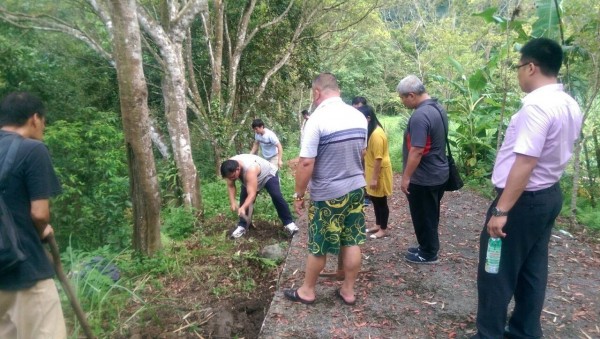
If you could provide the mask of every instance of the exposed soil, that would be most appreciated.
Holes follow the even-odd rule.
[[[233,250],[228,256],[217,256],[223,251],[217,251],[212,255],[214,248],[211,244],[203,244],[199,239],[191,239],[187,242],[188,250],[195,251],[199,254],[192,262],[187,263],[186,272],[183,276],[172,276],[161,278],[159,286],[146,285],[143,291],[138,291],[147,306],[139,314],[132,317],[131,325],[116,332],[111,337],[120,338],[257,338],[264,318],[273,297],[283,264],[273,268],[263,267],[259,260],[244,256],[268,245],[279,243],[287,248],[290,239],[279,224],[255,221],[255,226],[241,239],[235,241]],[[225,235],[223,231],[232,229],[231,220],[216,218],[208,228],[208,232]],[[141,305],[134,301],[124,318],[128,318]]]
[[[302,231],[293,238],[285,264],[276,269],[266,271],[257,264],[251,271],[239,272],[252,278],[256,286],[252,291],[221,295],[214,294],[215,287],[233,287],[223,291],[236,291],[236,262],[230,258],[209,257],[205,261],[190,262],[185,276],[163,279],[162,285],[147,289],[144,294],[152,310],[144,312],[138,324],[123,330],[115,337],[154,338],[376,338],[465,338],[475,333],[476,291],[476,271],[479,235],[489,201],[468,190],[446,194],[443,200],[440,233],[441,244],[440,263],[436,265],[410,265],[401,258],[404,250],[415,242],[405,197],[398,190],[390,200],[391,213],[390,237],[368,241],[363,248],[363,270],[370,271],[360,275],[357,285],[357,304],[351,307],[342,304],[333,293],[341,283],[329,278],[319,278],[317,302],[312,305],[293,304],[283,298],[282,289],[302,284],[306,254],[306,222],[303,217],[297,222]],[[572,237],[559,231],[560,227],[555,227],[550,247],[550,270],[548,288],[542,321],[545,338],[600,338],[600,244],[587,235],[571,231]],[[287,240],[279,224],[257,223],[258,228],[250,231],[245,240],[236,242],[236,252]],[[232,273],[231,277],[215,281],[215,267],[228,267]],[[334,270],[337,260],[336,256],[328,256],[328,270]],[[373,223],[373,208],[367,208],[367,222]],[[222,232],[224,225],[214,227],[215,232]],[[399,176],[395,176],[395,187],[399,187]],[[205,246],[192,241],[189,246]]]
[[[476,270],[478,254],[478,241],[489,201],[468,190],[445,194],[443,201],[440,230],[441,248],[439,265],[416,265],[405,262],[402,256],[408,246],[416,244],[406,199],[400,192],[396,192],[390,201],[391,213],[391,235],[387,238],[367,241],[363,249],[363,270],[370,271],[360,275],[357,285],[357,304],[351,307],[343,304],[333,293],[342,284],[333,279],[319,278],[317,290],[317,302],[312,305],[304,305],[284,300],[282,289],[300,285],[303,281],[306,252],[306,231],[294,238],[280,281],[279,287],[263,326],[261,338],[301,337],[306,338],[467,338],[474,334],[477,297],[476,290]],[[546,338],[600,338],[600,245],[588,236],[574,232],[572,237],[559,231],[560,225],[554,230],[550,246],[550,266],[548,287],[542,319],[544,333]],[[336,256],[330,256],[327,269],[335,270]],[[367,209],[367,221],[371,224],[374,220],[372,208]],[[395,176],[395,187],[400,187],[399,176]]]

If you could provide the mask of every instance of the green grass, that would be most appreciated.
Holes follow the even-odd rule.
[[[402,170],[402,149],[404,128],[406,124],[407,118],[404,116],[377,116],[384,129],[388,138],[389,152],[393,171],[399,174]]]

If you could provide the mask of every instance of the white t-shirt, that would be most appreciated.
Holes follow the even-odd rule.
[[[255,140],[259,142],[260,147],[263,158],[270,159],[274,157],[278,154],[278,150],[277,146],[280,142],[278,138],[274,132],[264,127],[264,134],[255,133]]]
[[[315,201],[323,201],[338,198],[356,189],[366,186],[362,161],[362,153],[367,143],[367,120],[361,112],[343,102],[339,96],[323,101],[316,109],[306,123],[299,157],[310,158],[315,158],[315,164],[310,183],[310,189],[311,199]]]

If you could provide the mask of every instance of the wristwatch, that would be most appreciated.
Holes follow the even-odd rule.
[[[498,207],[493,207],[491,211],[492,216],[499,217],[507,216],[508,215],[508,211],[503,211],[497,208]]]
[[[299,193],[295,192],[292,197],[296,201],[300,201],[304,200],[304,194],[300,195]]]

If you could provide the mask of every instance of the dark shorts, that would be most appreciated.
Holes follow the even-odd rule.
[[[318,256],[324,255],[328,253],[335,254],[339,254],[341,246],[353,246],[362,244],[366,241],[365,228],[364,203],[365,191],[363,187],[338,198],[325,201],[312,201],[308,211],[309,228],[308,229],[308,249],[311,254]]]

